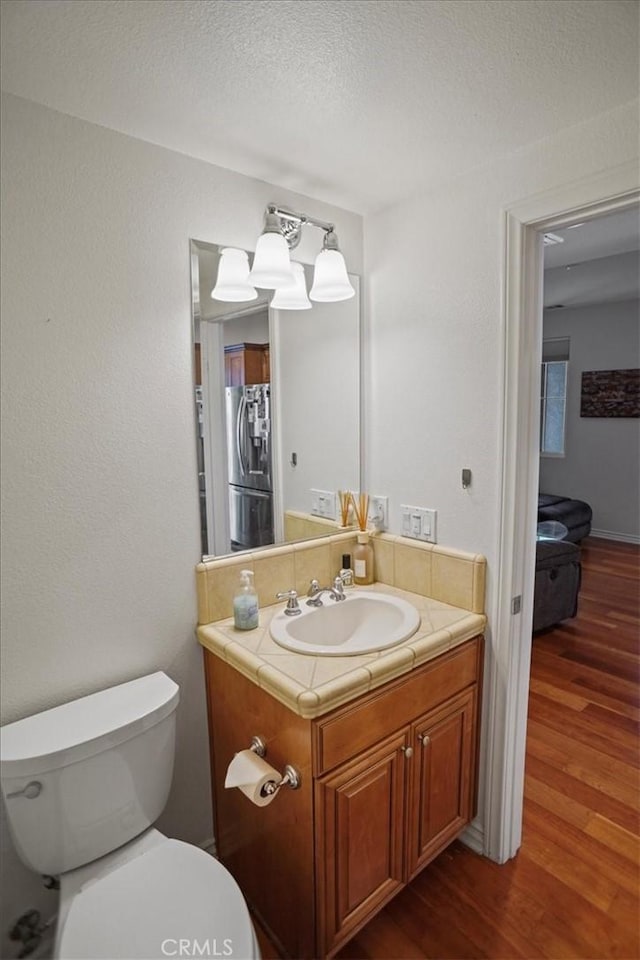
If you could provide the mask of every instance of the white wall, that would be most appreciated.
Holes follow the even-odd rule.
[[[2,403],[3,409],[2,722],[8,722],[72,698],[157,669],[166,670],[181,686],[176,777],[161,829],[197,844],[211,836],[207,734],[201,654],[194,636],[196,614],[194,570],[200,551],[192,379],[189,238],[252,248],[262,227],[265,204],[272,200],[336,223],[347,262],[359,274],[363,266],[360,217],[12,97],[2,97]],[[38,880],[18,864],[5,833],[3,837],[3,933],[16,914],[35,905],[52,912],[53,895],[42,891]],[[15,945],[0,944],[0,956],[15,956]],[[314,246],[297,253],[309,263],[316,251]]]
[[[224,322],[224,346],[247,343],[269,344],[269,317],[268,308],[266,307],[258,313]]]
[[[631,160],[638,156],[638,111],[635,103],[570,129],[425,194],[365,218],[365,317],[369,320],[365,408],[365,454],[367,485],[379,495],[389,495],[391,532],[400,532],[400,503],[438,509],[438,540],[448,546],[483,553],[488,559],[487,607],[489,618],[488,657],[494,656],[491,626],[497,615],[497,563],[501,514],[501,464],[499,455],[502,424],[503,368],[503,281],[504,246],[502,210],[523,199]],[[462,490],[460,474],[464,466],[474,473],[471,488]]]
[[[626,369],[640,366],[640,303],[635,300],[550,311],[544,313],[544,337],[566,337],[570,338],[570,359],[568,369],[565,456],[561,458],[540,457],[540,491],[586,500],[593,509],[593,532],[640,542],[640,503],[637,496],[640,485],[640,420],[631,418],[584,418],[580,416],[581,380],[583,371]]]
[[[276,351],[278,391],[274,391],[280,431],[278,439],[282,477],[283,506],[285,510],[311,511],[311,488],[336,493],[337,518],[339,514],[338,490],[358,490],[360,477],[360,437],[359,430],[360,390],[359,366],[360,350],[360,293],[358,277],[351,277],[357,295],[348,300],[334,303],[313,303],[311,311],[273,310],[278,347]],[[297,466],[291,466],[292,452],[297,454]]]

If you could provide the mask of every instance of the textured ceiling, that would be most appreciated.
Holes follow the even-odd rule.
[[[362,213],[386,205],[635,98],[638,94],[638,3],[632,0],[211,0],[2,0],[2,89],[73,115]]]

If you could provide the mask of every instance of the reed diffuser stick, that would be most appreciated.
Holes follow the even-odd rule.
[[[349,491],[343,491],[339,490],[338,492],[340,505],[341,521],[341,525],[344,527],[348,526],[349,522],[349,512],[352,500],[352,493]]]
[[[363,493],[359,493],[358,501],[357,505],[355,499],[352,495],[353,507],[359,529],[364,532],[366,530],[368,514],[369,496]]]
[[[367,527],[368,511],[369,502],[369,498],[368,494],[361,494],[360,511],[360,530],[365,531]]]

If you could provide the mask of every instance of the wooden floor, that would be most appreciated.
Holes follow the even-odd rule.
[[[447,850],[386,907],[339,955],[343,958],[375,958],[397,960],[404,958],[598,958],[635,958],[639,957],[638,924],[638,801],[639,779],[638,744],[639,697],[638,674],[640,551],[636,546],[589,538],[582,546],[583,578],[577,618],[536,636],[533,645],[527,748],[523,843],[517,856],[502,867],[479,857],[457,842]]]

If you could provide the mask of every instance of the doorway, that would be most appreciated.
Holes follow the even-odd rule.
[[[640,543],[638,422],[625,411],[622,396],[630,396],[632,376],[629,369],[639,367],[638,324],[640,221],[638,205],[544,234],[543,346],[541,392],[540,494],[545,495],[545,512],[539,519],[566,521],[565,540],[577,542],[589,533],[602,539]]]
[[[535,563],[535,528],[537,516],[540,411],[539,390],[542,350],[543,234],[631,206],[640,199],[637,165],[629,162],[602,174],[527,200],[504,211],[503,331],[502,506],[499,546],[497,605],[494,613],[493,650],[488,679],[489,708],[484,741],[486,762],[484,853],[501,864],[515,855],[521,843],[525,750]]]

